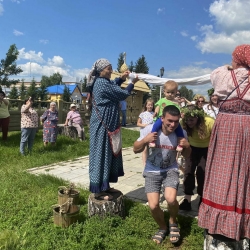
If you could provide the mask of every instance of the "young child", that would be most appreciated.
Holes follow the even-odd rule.
[[[147,99],[145,103],[143,108],[143,112],[140,114],[137,122],[137,126],[141,128],[140,133],[141,133],[144,128],[148,125],[153,123],[153,117],[155,109],[154,107],[154,103],[153,99],[149,98],[150,99]],[[142,157],[143,165],[144,167],[146,163],[147,153],[147,149],[146,147],[142,153]]]
[[[161,129],[162,125],[161,116],[162,116],[162,112],[165,106],[172,105],[174,105],[178,107],[180,109],[179,104],[175,99],[178,88],[178,84],[174,81],[170,80],[164,84],[163,90],[165,97],[160,99],[155,105],[156,105],[154,117],[158,117],[158,118],[154,124],[151,132],[157,132]],[[178,138],[178,140],[185,137],[184,136],[183,131],[180,125],[180,123],[175,131],[175,132]],[[151,142],[153,143],[149,143],[149,147],[155,147],[155,142]],[[176,150],[178,151],[182,151],[182,147],[178,146],[177,146]]]

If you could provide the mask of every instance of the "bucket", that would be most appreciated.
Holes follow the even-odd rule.
[[[69,198],[73,198],[73,203],[71,204],[78,205],[79,203],[79,196],[80,192],[78,190],[74,189],[68,189],[65,187],[59,187],[58,190],[58,204],[61,205],[68,201]]]
[[[59,205],[53,208],[53,210],[54,224],[61,227],[65,228],[70,226],[72,224],[77,222],[79,217],[80,209],[80,207],[76,205],[70,205],[68,211],[65,213],[60,213],[60,207]]]

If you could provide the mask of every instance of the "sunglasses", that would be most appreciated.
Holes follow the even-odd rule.
[[[198,103],[204,103],[204,101],[198,101]]]
[[[180,97],[181,95],[180,94],[176,94],[176,97]]]

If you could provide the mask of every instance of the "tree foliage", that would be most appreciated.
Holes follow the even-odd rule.
[[[179,90],[181,94],[181,96],[185,97],[187,100],[192,101],[194,96],[194,94],[192,90],[191,89],[187,89],[187,87],[185,86],[181,86],[181,88]]]
[[[133,72],[134,70],[134,66],[133,61],[131,61],[129,66],[128,67],[130,72]]]
[[[83,80],[82,78],[80,82],[81,82],[81,91],[83,92],[87,92],[87,79],[86,74]]]
[[[124,62],[124,60],[123,53],[120,53],[118,59],[117,67],[117,71],[120,72],[120,69]]]
[[[148,66],[145,58],[143,54],[136,62],[135,65],[134,70],[137,74],[138,73],[148,74],[149,70],[149,67]]]
[[[20,99],[23,100],[24,100],[27,94],[27,88],[26,88],[24,83],[24,79],[22,79],[21,82],[22,82],[20,87],[19,90]]]
[[[56,73],[55,73],[52,75],[48,77],[48,76],[43,75],[41,79],[41,85],[47,86],[46,87],[55,85],[62,84],[62,75],[58,72]]]
[[[63,101],[70,102],[71,100],[71,96],[70,91],[68,87],[68,86],[65,85],[64,90],[62,97]]]
[[[36,87],[36,82],[34,78],[33,78],[31,82],[31,84],[27,90],[27,96],[29,96],[33,98],[35,100],[37,100],[38,96],[38,89]]]
[[[48,100],[48,94],[47,87],[45,83],[41,83],[40,87],[37,91],[38,97],[41,98],[39,99],[44,101]]]
[[[8,96],[10,99],[18,99],[19,95],[17,87],[14,85],[11,89]]]
[[[11,80],[8,78],[12,75],[17,75],[24,71],[19,67],[17,67],[16,62],[19,52],[15,44],[12,44],[6,54],[6,58],[1,60],[0,65],[0,85],[4,85],[8,87],[12,84],[16,84],[19,80]]]

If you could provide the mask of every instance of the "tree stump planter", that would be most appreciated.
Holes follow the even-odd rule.
[[[123,218],[125,217],[125,213],[124,200],[123,194],[119,191],[120,192],[110,193],[113,197],[113,200],[108,201],[106,200],[96,200],[94,194],[90,194],[88,200],[88,213],[89,217],[96,215],[97,215],[103,218],[104,217],[108,215],[108,216],[112,216],[117,215]]]
[[[78,137],[78,133],[76,128],[72,126],[64,126],[64,124],[58,124],[57,126],[58,130],[58,134],[60,135],[64,135],[73,139],[77,139]]]
[[[66,202],[62,205],[56,205],[53,209],[54,224],[61,227],[65,228],[70,226],[72,224],[77,222],[79,217],[80,209],[80,207],[72,204],[72,198],[69,198],[67,202]]]
[[[72,201],[73,206],[74,205],[78,205],[79,203],[79,198],[80,192],[77,190],[72,187],[74,186],[66,187],[63,186],[58,188],[58,204],[61,205],[68,201],[69,197],[70,198],[74,199]]]

